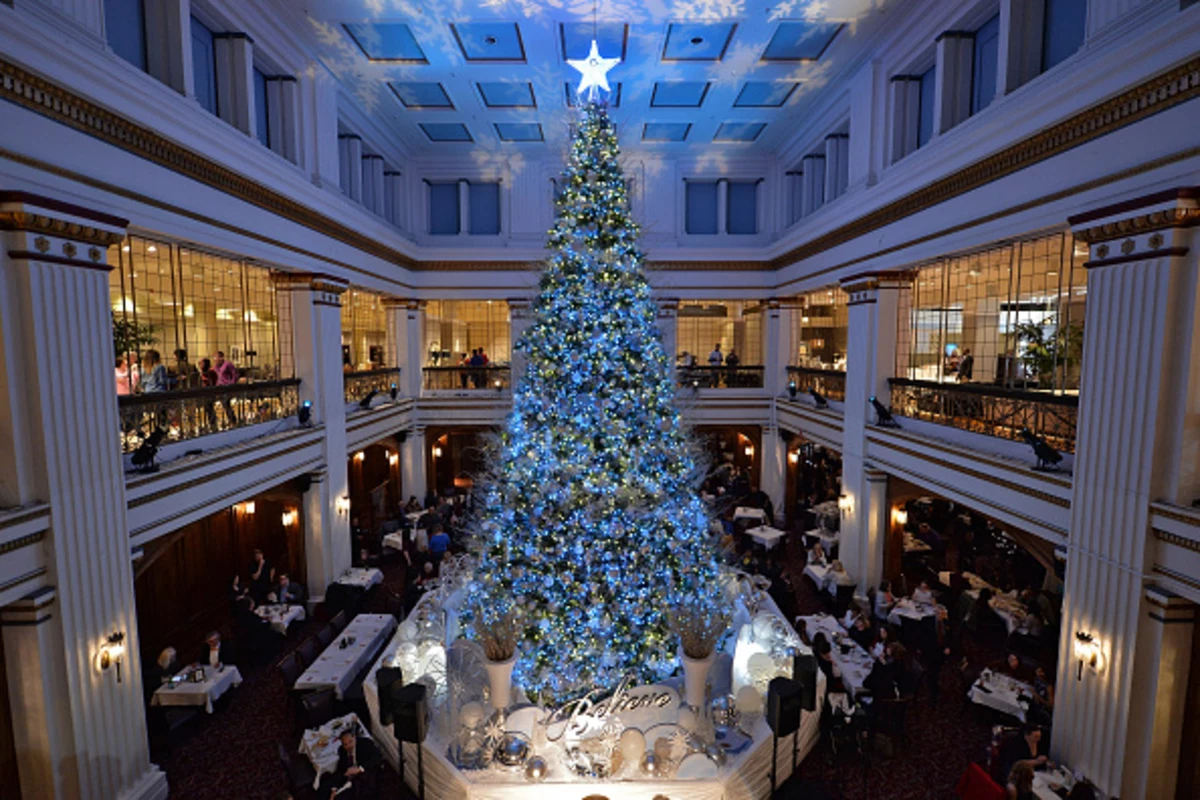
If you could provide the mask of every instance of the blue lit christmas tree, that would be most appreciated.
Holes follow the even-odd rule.
[[[477,631],[518,618],[519,641],[515,680],[533,697],[551,703],[574,697],[593,687],[613,687],[628,673],[649,682],[668,676],[676,669],[676,640],[668,628],[667,611],[704,604],[718,583],[717,562],[707,529],[709,516],[697,494],[693,450],[676,405],[671,361],[663,349],[655,323],[656,311],[637,244],[638,226],[632,221],[615,131],[603,105],[590,100],[584,107],[556,202],[556,222],[547,239],[551,254],[542,274],[530,329],[515,346],[527,356],[527,371],[514,390],[514,407],[502,436],[498,469],[487,488],[476,528],[477,572],[471,595]]]

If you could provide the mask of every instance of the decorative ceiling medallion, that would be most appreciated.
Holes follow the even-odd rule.
[[[1127,255],[1134,251],[1136,246],[1133,239],[1125,239],[1121,245],[1121,253]]]
[[[1108,244],[1102,244],[1097,247],[1096,251],[1096,255],[1098,259],[1103,259],[1108,257],[1110,251],[1110,248]]]
[[[103,254],[101,250],[94,246],[88,249],[88,254],[89,258],[94,262],[100,262]]]
[[[77,248],[75,244],[70,242],[66,242],[63,246],[63,251],[65,255],[69,258],[74,258],[77,253]]]
[[[34,242],[35,248],[42,253],[46,253],[50,247],[50,240],[43,236],[38,236]]]
[[[1148,244],[1151,249],[1157,250],[1161,248],[1164,242],[1164,238],[1162,234],[1156,232],[1149,237]]]

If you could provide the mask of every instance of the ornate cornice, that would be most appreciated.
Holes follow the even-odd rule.
[[[1200,541],[1156,528],[1152,528],[1152,532],[1156,538],[1168,544],[1180,547],[1195,552],[1200,552]]]
[[[1161,74],[1108,100],[1092,106],[1019,142],[861,217],[856,220],[797,247],[772,260],[771,266],[778,269],[855,239],[917,213],[928,209],[1150,116],[1200,96],[1200,56],[1180,66]]]
[[[1200,207],[1177,207],[1134,216],[1075,231],[1073,235],[1076,240],[1089,244],[1124,238],[1174,228],[1185,228],[1200,225]]]
[[[42,530],[0,543],[0,555],[2,555],[40,542],[44,539],[46,531]]]
[[[107,247],[118,243],[124,239],[124,233],[87,225],[34,212],[21,210],[0,210],[0,229],[36,233]]]
[[[323,300],[327,303],[335,303],[340,304],[340,296],[348,290],[349,284],[345,279],[320,273],[306,272],[288,272],[280,270],[276,270],[271,272],[271,279],[277,291],[312,291],[323,295]]]

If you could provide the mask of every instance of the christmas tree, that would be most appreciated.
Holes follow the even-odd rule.
[[[497,470],[483,491],[483,509],[476,523],[477,570],[470,605],[476,632],[518,621],[516,681],[532,697],[553,704],[596,687],[614,687],[627,674],[649,682],[668,676],[677,668],[676,641],[666,623],[669,610],[703,608],[717,587],[717,562],[708,530],[709,515],[696,492],[697,473],[691,443],[676,407],[672,361],[664,351],[656,328],[656,310],[637,245],[638,227],[631,219],[615,130],[602,104],[586,103],[556,200],[556,221],[547,241],[551,254],[542,273],[530,328],[515,346],[527,356],[527,372],[515,385],[513,410],[501,439]]]

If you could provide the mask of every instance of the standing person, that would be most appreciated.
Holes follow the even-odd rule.
[[[712,370],[712,387],[717,387],[719,383],[719,368],[722,364],[724,360],[724,356],[722,352],[720,343],[719,342],[714,345],[714,349],[709,355],[708,362]]]
[[[142,354],[141,361],[141,374],[145,376],[142,382],[142,392],[147,393],[160,393],[168,391],[168,375],[165,367],[161,362],[161,356],[157,350],[149,349]]]
[[[470,365],[470,361],[467,353],[463,352],[458,364],[459,372],[459,379],[461,388],[465,390],[467,388],[468,378],[468,373]]]
[[[115,378],[117,394],[123,396],[132,394],[135,388],[133,380],[133,375],[124,357],[117,357],[115,361]]]
[[[473,349],[469,362],[471,369],[471,381],[473,386],[477,389],[481,387],[482,374],[481,369],[484,363],[481,349]]]
[[[175,363],[175,389],[191,389],[199,386],[199,375],[197,371],[189,362],[186,349],[179,348],[174,351]]]
[[[256,548],[253,552],[253,558],[249,567],[250,578],[249,585],[249,593],[256,603],[264,603],[272,588],[272,567],[265,558],[262,550]]]
[[[213,362],[214,371],[216,372],[218,386],[232,385],[237,383],[238,377],[237,367],[231,362],[226,360],[224,351],[217,350],[215,354]]]
[[[971,381],[973,376],[973,363],[974,359],[970,349],[963,350],[963,355],[958,367],[958,374],[957,378],[960,383]]]
[[[211,360],[207,358],[202,358],[199,363],[198,371],[198,375],[201,387],[211,387],[217,385],[218,380],[216,371],[213,369]]]
[[[726,372],[726,386],[730,387],[738,385],[737,378],[737,368],[740,363],[740,358],[732,346],[725,358]]]

